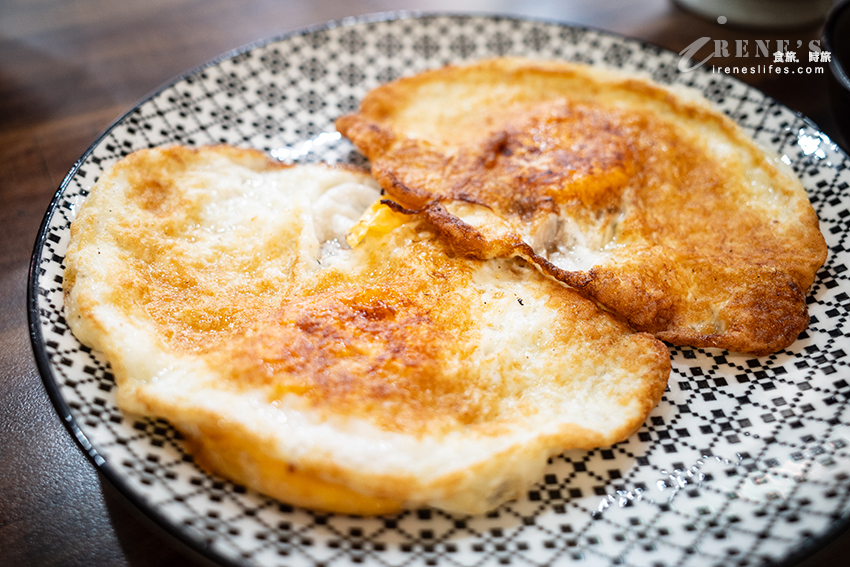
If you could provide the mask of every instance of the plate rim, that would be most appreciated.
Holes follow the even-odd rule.
[[[245,563],[234,560],[216,551],[213,547],[170,520],[154,505],[147,502],[99,452],[72,414],[69,404],[63,395],[46,349],[41,327],[38,299],[38,285],[41,256],[53,216],[68,186],[83,165],[109,134],[142,106],[167,89],[188,78],[223,62],[253,50],[292,38],[326,30],[372,23],[445,17],[459,19],[500,19],[544,24],[595,32],[655,50],[676,55],[674,51],[649,41],[604,29],[551,18],[480,11],[457,11],[392,10],[376,12],[330,20],[297,28],[249,42],[220,54],[161,83],[141,97],[106,126],[66,173],[48,204],[38,229],[28,267],[26,299],[29,339],[38,372],[52,405],[64,427],[100,477],[106,479],[131,507],[133,513],[154,531],[163,534],[197,559],[224,567],[245,567]],[[775,567],[794,567],[828,546],[850,529],[850,514],[833,521],[828,529],[817,536],[802,540],[796,548],[777,563]],[[826,134],[812,119],[732,75],[717,73],[727,80],[731,80],[759,93],[774,104],[780,106],[829,141],[833,149],[850,161],[850,154],[835,140]]]

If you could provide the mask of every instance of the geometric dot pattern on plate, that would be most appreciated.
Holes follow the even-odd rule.
[[[104,476],[158,524],[214,561],[235,565],[542,565],[574,562],[578,565],[750,565],[794,560],[846,524],[850,508],[850,382],[847,323],[850,301],[848,238],[850,158],[810,123],[768,97],[733,78],[700,69],[678,72],[679,55],[612,34],[554,23],[503,17],[453,15],[360,18],[333,23],[251,45],[178,78],[117,121],[86,153],[64,181],[48,210],[35,250],[29,300],[34,351],[47,388],[61,416]],[[222,142],[259,149],[288,162],[346,162],[364,165],[365,159],[333,130],[334,118],[353,110],[369,90],[388,80],[441,65],[503,55],[561,59],[645,73],[661,83],[677,83],[696,88],[795,171],[808,191],[830,251],[809,293],[810,326],[791,346],[775,354],[757,359],[716,350],[671,347],[673,370],[663,399],[640,430],[623,443],[591,451],[571,451],[551,459],[543,477],[523,497],[483,516],[458,517],[431,510],[414,510],[389,517],[365,518],[322,514],[287,506],[201,471],[186,454],[181,437],[164,421],[129,419],[115,407],[114,379],[100,355],[78,344],[63,317],[62,279],[69,226],[81,201],[102,171],[133,150],[173,143],[196,145]]]

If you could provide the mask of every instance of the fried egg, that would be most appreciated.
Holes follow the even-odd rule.
[[[78,339],[104,354],[116,378],[118,406],[127,412],[167,419],[182,433],[198,465],[286,503],[347,514],[381,514],[425,505],[465,514],[481,513],[521,494],[540,477],[548,458],[567,449],[599,447],[621,441],[639,428],[662,395],[671,368],[666,346],[650,335],[636,331],[565,286],[541,275],[533,265],[507,258],[483,261],[455,254],[423,216],[410,214],[380,200],[379,186],[363,170],[319,165],[285,166],[255,151],[218,146],[197,148],[173,147],[139,151],[118,162],[97,181],[73,221],[64,279],[66,318]]]
[[[383,85],[366,95],[358,112],[339,118],[337,126],[370,160],[373,174],[390,197],[405,208],[425,214],[453,244],[458,252],[480,258],[520,256],[623,318],[635,328],[675,344],[723,348],[760,356],[787,347],[809,323],[805,296],[826,256],[826,246],[815,214],[802,185],[779,158],[764,151],[731,120],[691,90],[662,86],[643,78],[577,64],[504,58],[428,71]]]

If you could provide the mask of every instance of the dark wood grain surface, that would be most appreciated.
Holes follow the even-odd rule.
[[[60,422],[47,397],[36,368],[29,340],[25,301],[28,264],[40,222],[52,196],[70,168],[111,122],[164,82],[235,47],[305,26],[353,15],[404,9],[445,12],[458,11],[459,3],[448,0],[413,3],[371,0],[296,1],[278,0],[136,0],[128,3],[109,0],[3,0],[0,4],[0,566],[153,566],[194,565],[198,560],[143,520],[108,484],[103,483]],[[539,17],[604,29],[644,40],[678,52],[701,36],[727,40],[734,47],[735,39],[788,39],[792,46],[819,38],[820,28],[766,32],[723,25],[692,15],[667,0],[481,1],[463,4],[466,11]],[[838,138],[827,99],[825,75],[774,75],[758,73],[738,76],[812,120],[831,137]],[[840,565],[850,563],[850,535],[842,534],[799,566]],[[732,57],[712,59],[714,65],[736,63]]]

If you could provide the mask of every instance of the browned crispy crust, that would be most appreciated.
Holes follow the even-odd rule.
[[[405,207],[424,211],[461,253],[483,258],[514,255],[527,258],[549,274],[625,318],[633,326],[675,344],[723,348],[755,355],[773,353],[791,344],[808,324],[805,296],[826,256],[826,246],[815,214],[800,183],[769,157],[732,121],[706,103],[641,79],[620,76],[578,65],[497,58],[464,67],[448,67],[395,81],[375,89],[363,101],[359,112],[338,118],[337,127],[371,160],[372,172],[389,196]],[[533,247],[528,237],[554,215],[575,224],[586,234],[612,233],[598,247],[604,258],[585,270],[557,266],[546,247]],[[481,226],[473,226],[449,209],[460,202],[485,208],[492,218]]]
[[[456,255],[423,221],[407,216],[374,231],[355,247],[347,267],[305,273],[292,268],[306,252],[293,245],[302,230],[298,214],[268,207],[289,222],[267,223],[256,216],[227,231],[207,230],[221,225],[204,216],[229,187],[244,187],[259,174],[281,174],[283,166],[255,151],[219,146],[194,149],[179,147],[142,150],[119,162],[101,177],[75,218],[66,260],[65,305],[69,325],[80,340],[104,353],[116,377],[118,405],[127,411],[167,419],[183,434],[200,466],[289,503],[349,514],[389,513],[412,506],[433,505],[467,513],[483,512],[527,489],[547,457],[567,449],[596,447],[622,441],[640,427],[663,394],[671,368],[666,346],[646,333],[637,333],[587,299],[518,262],[483,262]],[[377,458],[369,470],[345,451],[328,447],[351,428],[352,451],[371,450],[385,442],[395,443],[392,456],[408,456],[419,447],[450,447],[453,460],[470,455],[468,465],[451,467],[440,461],[439,474]],[[527,335],[505,321],[507,313],[515,324],[530,324]],[[446,212],[434,205],[425,214],[436,220]],[[515,439],[492,450],[491,439]],[[309,439],[293,439],[301,429],[311,431]],[[309,415],[287,430],[281,424]],[[414,445],[427,437],[433,444]],[[421,459],[434,459],[426,449]]]

